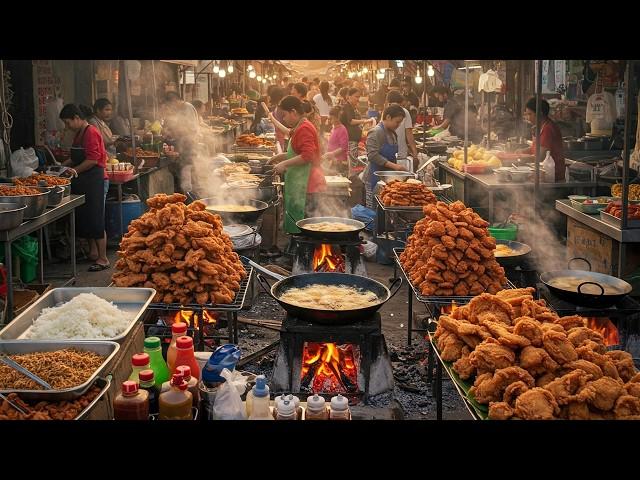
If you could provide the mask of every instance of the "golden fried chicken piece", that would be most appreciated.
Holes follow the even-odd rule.
[[[119,272],[114,274],[112,278],[113,281],[117,287],[132,287],[145,282],[147,278],[147,274],[143,273],[135,274],[131,273],[127,274],[125,273]]]
[[[206,210],[206,205],[203,201],[199,200],[197,200],[188,205],[187,208],[188,212],[197,212]]]
[[[487,294],[482,294],[469,301],[470,318],[477,319],[477,323],[484,317],[489,314],[493,316],[492,320],[500,322],[506,325],[511,325],[514,312],[512,307],[506,302],[493,295]]]
[[[488,415],[489,419],[494,420],[508,420],[513,416],[514,412],[509,404],[505,402],[491,402],[489,405]]]
[[[528,387],[533,387],[534,383],[533,377],[525,370],[516,366],[511,366],[502,369],[496,370],[492,376],[488,373],[478,377],[470,391],[478,403],[487,404],[493,401],[500,401],[503,397],[504,391],[509,385],[518,381],[523,381]]]
[[[171,273],[170,276],[171,281],[178,284],[184,284],[190,281],[190,278],[186,275],[184,271],[176,271],[178,272]]]
[[[591,389],[583,389],[584,385],[593,377],[582,370],[578,369],[568,373],[563,376],[558,378],[547,384],[544,388],[552,393],[559,405],[565,405],[572,401],[579,402],[583,402],[591,400],[595,397],[595,391]]]
[[[508,386],[505,390],[503,397],[503,401],[509,405],[514,407],[515,400],[523,393],[530,389],[525,382],[521,381],[516,381]]]
[[[515,363],[515,353],[510,349],[502,345],[485,340],[477,346],[473,352],[469,355],[469,361],[475,368],[492,372],[498,369],[505,368]]]
[[[462,355],[460,359],[456,361],[453,365],[454,370],[462,380],[466,380],[473,376],[476,372],[476,368],[472,365],[469,359],[470,352],[471,352],[469,348],[465,346],[462,350]]]
[[[514,413],[516,417],[527,420],[550,420],[560,413],[560,409],[555,399],[551,393],[543,388],[535,387],[525,392],[517,398]]]
[[[572,328],[582,327],[586,326],[586,319],[578,315],[574,315],[568,316],[558,318],[553,322],[562,325],[564,329],[568,332]]]
[[[530,300],[526,299],[522,301],[521,310],[521,315],[531,317],[541,322],[552,322],[559,317],[546,306],[546,302],[543,300]]]
[[[152,281],[157,285],[159,289],[164,290],[168,290],[171,285],[171,280],[169,276],[165,273],[153,273],[151,276]]]
[[[576,351],[580,359],[583,359],[598,365],[602,371],[604,376],[610,377],[616,379],[620,378],[619,374],[611,358],[598,353],[590,348],[587,344],[577,348]]]
[[[499,342],[507,347],[515,349],[525,347],[532,343],[525,337],[511,333],[507,327],[504,324],[484,319],[479,323],[486,327]]]
[[[192,245],[194,249],[198,249],[202,248],[206,251],[208,255],[213,254],[219,255],[223,253],[225,249],[225,245],[219,237],[204,237],[200,238],[192,238]]]
[[[640,419],[640,398],[634,396],[628,395],[622,395],[616,400],[614,408],[614,412],[616,419],[630,419],[631,416],[634,419]]]
[[[570,420],[590,420],[590,412],[587,403],[580,401],[570,401],[567,405],[563,407],[563,418]]]
[[[192,238],[191,239],[209,236],[213,234],[211,226],[202,221],[195,222],[191,220],[187,220],[182,228],[182,232],[187,236]]]
[[[548,371],[536,379],[536,383],[535,381],[537,387],[543,387],[550,383],[551,382],[556,378],[557,378],[557,370],[556,372],[552,372]]]
[[[438,338],[437,343],[442,360],[453,362],[458,360],[462,355],[462,348],[464,347],[464,343],[453,333],[447,331]]]
[[[545,323],[539,323],[541,329],[542,329],[543,333],[549,331],[555,331],[564,334],[566,333],[563,326],[558,324],[547,322]],[[539,322],[541,321],[537,320],[535,320]]]
[[[599,333],[589,328],[584,326],[572,328],[568,331],[568,337],[571,342],[576,348],[582,346],[589,340],[593,341],[600,344],[604,345],[604,341],[603,336]]]
[[[526,370],[533,376],[538,376],[548,371],[555,371],[559,366],[544,349],[531,346],[525,346],[520,353],[520,358],[519,365]]]
[[[162,246],[175,236],[175,232],[170,230],[160,230],[153,233],[146,237],[145,241],[146,247],[153,249]]]
[[[524,299],[533,300],[533,293],[535,293],[535,289],[531,287],[526,288],[508,289],[502,290],[496,293],[496,296],[510,304],[512,307],[521,306]]]
[[[187,197],[184,195],[179,193],[175,193],[170,195],[162,194],[158,194],[153,197],[148,199],[146,203],[151,208],[161,209],[161,208],[170,203],[176,203],[185,201]]]
[[[612,351],[607,351],[605,355],[611,360],[616,368],[621,379],[626,382],[633,378],[636,373],[636,371],[632,355],[626,351],[618,350],[610,350]]]
[[[588,383],[583,389],[588,389],[593,390],[593,397],[587,402],[592,406],[600,410],[607,411],[613,408],[617,399],[625,393],[624,387],[623,383],[619,380],[604,376],[603,377],[594,381]]]
[[[572,371],[578,369],[582,370],[592,376],[592,381],[602,377],[603,373],[600,367],[594,363],[583,359],[579,359],[574,361],[564,364],[560,372],[563,375]]]
[[[543,344],[545,349],[553,359],[561,365],[572,361],[577,360],[578,356],[574,347],[568,339],[566,334],[554,331],[546,331],[543,335]]]
[[[208,302],[209,298],[209,294],[210,293],[206,292],[195,293],[195,302],[199,304],[205,304]]]
[[[190,220],[195,222],[200,221],[210,224],[213,228],[220,227],[222,223],[219,215],[205,210],[201,211],[187,211],[186,217]]]
[[[640,382],[627,382],[624,387],[627,394],[630,395],[640,398]]]
[[[541,324],[530,317],[519,317],[514,320],[514,328],[513,333],[527,338],[534,347],[542,347],[542,341],[543,331],[540,325]]]
[[[188,250],[184,258],[184,261],[178,261],[176,265],[178,269],[192,269],[196,267],[198,263],[206,257],[206,253],[204,249],[199,249],[195,250],[191,249],[192,250]]]

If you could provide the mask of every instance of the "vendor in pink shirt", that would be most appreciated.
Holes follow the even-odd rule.
[[[346,176],[348,173],[348,132],[346,128],[340,120],[341,110],[341,106],[335,106],[329,112],[329,117],[332,128],[328,142],[327,151],[323,158],[328,160],[331,168]]]

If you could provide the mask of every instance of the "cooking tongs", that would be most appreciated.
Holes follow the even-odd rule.
[[[0,393],[0,399],[7,401],[13,408],[19,412],[24,415],[29,415],[29,412],[26,411],[21,407],[17,404],[13,402],[7,397],[4,395]]]
[[[26,376],[35,382],[43,387],[48,390],[56,390],[45,381],[36,375],[13,360],[8,356],[4,353],[0,353],[0,362],[1,362]]]

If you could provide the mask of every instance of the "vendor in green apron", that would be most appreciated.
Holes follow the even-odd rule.
[[[71,167],[71,172],[75,175],[71,184],[71,193],[85,196],[85,203],[75,209],[76,223],[76,233],[78,237],[87,239],[91,246],[90,258],[95,262],[88,270],[92,272],[104,270],[110,267],[106,249],[104,180],[108,178],[105,171],[107,155],[102,135],[96,127],[86,121],[92,114],[92,110],[84,105],[66,104],[58,115],[65,125],[66,129],[73,131],[75,135],[70,153],[70,159],[65,161],[63,165]]]
[[[314,197],[327,188],[321,165],[321,157],[317,131],[313,124],[304,116],[303,101],[293,96],[288,96],[281,100],[278,109],[282,112],[284,125],[291,128],[289,145],[286,153],[275,156],[271,159],[271,163],[277,163],[274,170],[278,174],[284,174],[284,206],[285,210],[284,227],[286,232],[294,234],[301,232],[294,223],[313,214]]]
[[[405,168],[397,164],[396,155],[398,151],[398,144],[396,130],[404,120],[405,114],[404,110],[399,104],[392,104],[385,109],[382,116],[382,121],[374,128],[369,131],[367,138],[366,145],[367,155],[369,163],[364,173],[366,197],[366,206],[373,209],[373,196],[375,187],[379,179],[374,173],[378,171],[392,170],[401,171],[406,171]]]

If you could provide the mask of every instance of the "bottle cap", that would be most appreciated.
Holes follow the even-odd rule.
[[[150,382],[154,380],[154,371],[150,369],[145,369],[147,370],[142,370],[139,374],[140,383],[141,382]]]
[[[340,394],[338,394],[331,399],[331,409],[336,411],[340,411],[347,410],[348,408],[348,399]]]
[[[281,400],[279,404],[277,406],[277,411],[279,415],[292,415],[295,411],[295,405],[294,403],[289,401],[290,400]]]
[[[256,378],[256,383],[252,390],[254,397],[269,397],[269,388],[266,381],[266,377],[263,375],[258,375]]]
[[[184,378],[182,374],[177,373],[173,375],[172,376],[170,382],[171,385],[173,385],[177,386],[181,384],[183,382]]]
[[[149,365],[150,361],[150,356],[146,353],[140,353],[138,354],[134,354],[132,357],[132,365],[135,367],[141,367],[147,365]]]
[[[194,348],[193,347],[193,340],[191,337],[187,336],[181,336],[177,338],[176,343],[177,348],[182,349]]]
[[[138,392],[139,387],[137,382],[128,380],[122,383],[122,393],[125,395],[132,395]]]
[[[171,325],[172,333],[173,334],[182,334],[182,335],[186,334],[187,330],[188,327],[186,323],[182,322],[177,322]]]
[[[161,344],[161,342],[160,338],[153,336],[151,337],[147,337],[144,341],[144,348],[153,349],[160,348]]]
[[[325,399],[321,396],[317,394],[313,394],[315,395],[309,396],[307,398],[307,407],[313,410],[320,410],[325,407]]]
[[[191,377],[191,370],[190,366],[186,365],[180,365],[175,368],[175,373],[183,376],[184,380],[188,382]]]
[[[298,397],[293,395],[294,394],[290,394],[283,397],[283,399],[285,399],[291,402],[295,405],[295,408],[298,408],[300,401]]]

